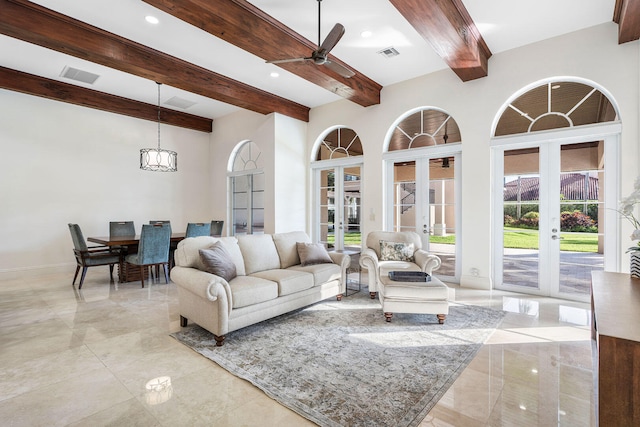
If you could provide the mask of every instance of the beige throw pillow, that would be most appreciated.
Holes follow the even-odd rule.
[[[229,253],[220,242],[217,242],[208,249],[200,249],[199,253],[201,260],[205,267],[205,271],[223,278],[228,282],[237,276],[236,267]]]
[[[325,263],[331,263],[333,262],[326,250],[325,245],[318,243],[309,243],[297,242],[296,245],[298,253],[302,266]]]

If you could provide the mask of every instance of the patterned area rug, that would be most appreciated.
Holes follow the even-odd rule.
[[[371,300],[365,289],[339,302],[331,299],[231,333],[227,336],[224,346],[216,347],[212,334],[196,325],[190,326],[172,336],[240,378],[246,379],[277,401],[321,426],[417,426],[473,358],[481,346],[502,320],[504,312],[476,306],[452,305],[444,325],[439,325],[435,315],[395,314],[391,323],[386,323],[378,300]]]

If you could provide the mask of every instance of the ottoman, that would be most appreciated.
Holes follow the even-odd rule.
[[[408,281],[409,282],[391,280],[387,274],[379,278],[382,285],[379,290],[379,298],[387,322],[391,321],[394,312],[399,313],[436,314],[439,323],[443,324],[449,309],[449,288],[438,279],[432,276],[430,281],[426,282],[422,282]]]

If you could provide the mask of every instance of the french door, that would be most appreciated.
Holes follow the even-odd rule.
[[[315,169],[316,207],[315,235],[318,236],[318,241],[325,244],[328,249],[343,250],[347,249],[360,250],[361,246],[361,164],[349,165],[345,164]]]
[[[614,173],[617,155],[616,136],[609,136],[595,140],[581,138],[548,140],[494,148],[494,192],[494,285],[499,289],[584,301],[589,301],[591,272],[595,270],[617,269],[617,223],[615,216],[617,185],[617,174]]]
[[[386,229],[392,231],[413,231],[421,235],[423,248],[440,257],[442,264],[436,274],[457,282],[458,262],[459,258],[460,226],[457,221],[460,216],[458,199],[459,193],[460,154],[439,154],[437,158],[432,155],[408,159],[391,159],[387,160]]]

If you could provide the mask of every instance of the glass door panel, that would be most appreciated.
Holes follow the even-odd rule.
[[[454,157],[447,157],[442,159],[430,159],[429,164],[429,240],[428,247],[430,252],[439,256],[442,262],[441,266],[438,270],[438,275],[449,276],[455,276],[456,230],[455,202],[456,196],[454,175],[455,169]]]
[[[504,220],[502,257],[503,261],[503,284],[539,290],[539,235],[538,231],[540,215],[540,206],[539,187],[540,179],[539,168],[540,158],[539,147],[534,149],[510,150],[504,152],[503,201],[503,216]]]
[[[328,249],[333,249],[335,246],[335,169],[326,169],[320,171],[319,201],[320,219],[320,243],[324,243]]]
[[[232,190],[233,204],[232,213],[233,235],[240,235],[247,234],[249,213],[248,211],[249,191],[249,175],[244,175],[240,176],[232,177]]]
[[[560,183],[560,209],[559,284],[557,291],[559,296],[582,297],[590,295],[591,271],[604,269],[604,183],[603,141],[562,147],[560,153],[561,162]]]
[[[342,189],[343,194],[342,198],[343,202],[343,240],[342,245],[343,249],[360,250],[361,246],[361,168],[358,166],[343,168],[343,182]]]
[[[395,162],[393,169],[394,173],[393,182],[394,189],[393,194],[393,231],[416,231],[416,217],[418,208],[416,205],[417,200],[416,195],[416,161],[408,162]]]

